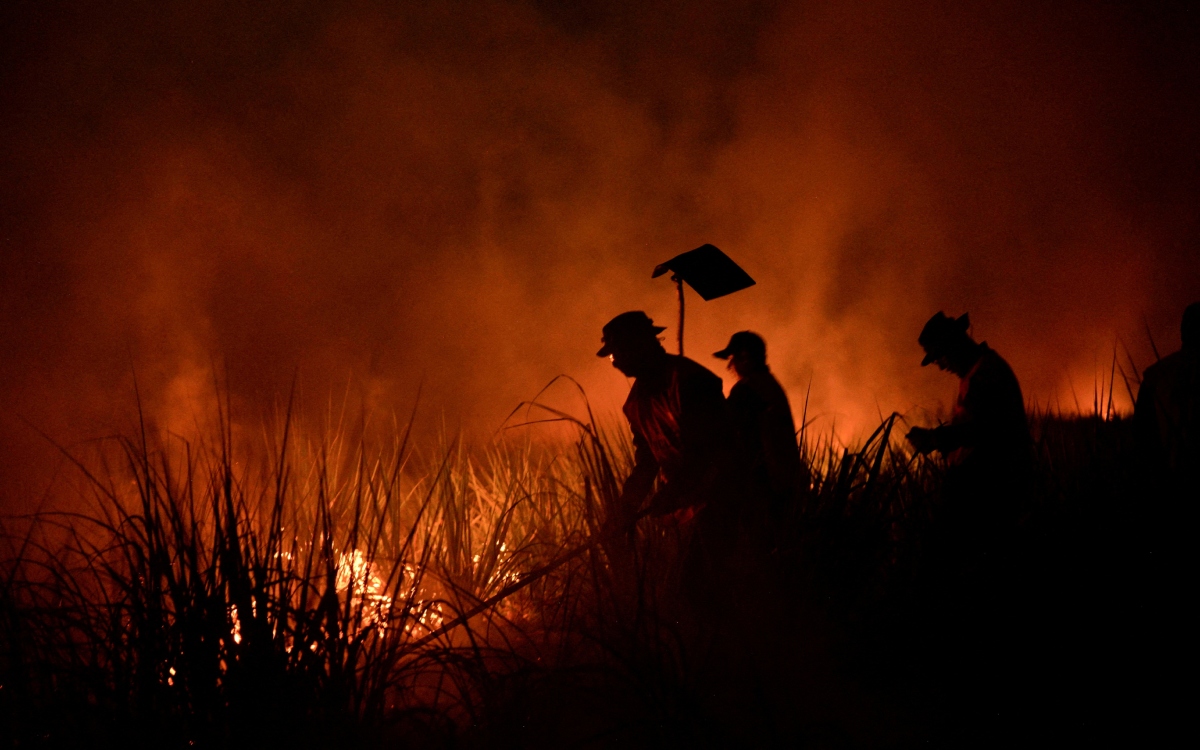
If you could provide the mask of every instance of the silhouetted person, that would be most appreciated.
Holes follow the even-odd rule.
[[[1194,590],[1198,571],[1196,557],[1197,498],[1200,490],[1200,301],[1185,308],[1181,326],[1182,348],[1145,369],[1135,404],[1134,427],[1146,472],[1130,494],[1142,501],[1131,511],[1140,511],[1144,535],[1138,556],[1133,559],[1137,592],[1141,595],[1136,602],[1144,660],[1138,665],[1143,671],[1136,679],[1148,688],[1144,691],[1148,713],[1172,718],[1190,715],[1187,694],[1176,689],[1180,676],[1191,674],[1195,663],[1195,620],[1187,592]]]
[[[802,474],[801,461],[796,439],[796,431],[790,406],[786,393],[769,369],[766,359],[766,345],[761,337],[749,331],[734,333],[725,349],[714,353],[715,357],[728,360],[728,367],[738,375],[738,381],[731,389],[727,400],[753,493],[764,501],[774,517],[794,502]]]
[[[939,678],[959,687],[963,700],[954,710],[960,713],[979,711],[982,706],[1007,714],[1011,701],[1024,694],[1030,633],[1025,623],[1027,579],[1020,518],[1028,503],[1032,460],[1031,441],[1022,393],[1016,376],[1003,358],[984,343],[977,343],[968,335],[969,317],[965,314],[955,320],[938,311],[926,324],[918,339],[926,353],[921,365],[933,364],[959,377],[959,391],[950,422],[934,429],[912,428],[907,439],[922,453],[938,450],[948,462],[940,503],[935,509],[925,547],[922,608],[933,667],[947,671]]]
[[[1194,479],[1200,471],[1200,302],[1188,306],[1184,313],[1181,326],[1182,347],[1145,370],[1135,406],[1135,427],[1141,448],[1152,470],[1176,479]]]
[[[692,360],[665,352],[657,336],[665,327],[656,326],[645,313],[638,311],[618,315],[603,327],[603,345],[597,355],[610,357],[615,368],[636,380],[622,409],[633,433],[635,465],[622,490],[621,501],[624,513],[631,515],[642,507],[658,479],[662,484],[649,503],[650,515],[659,515],[724,500],[734,467],[732,438],[721,378]]]
[[[1031,462],[1031,441],[1022,393],[1016,376],[1003,358],[984,343],[977,343],[968,335],[969,315],[951,319],[940,311],[927,322],[918,339],[926,353],[921,366],[936,363],[939,368],[957,375],[961,383],[950,423],[931,429],[914,427],[906,437],[921,454],[939,450],[948,462],[936,542],[956,561],[942,560],[953,565],[984,563],[1002,541],[1013,532],[1026,500]]]
[[[922,367],[935,362],[940,369],[957,375],[960,380],[959,391],[950,423],[931,429],[914,427],[906,437],[919,452],[926,453],[936,450],[942,453],[957,474],[985,474],[1002,478],[1028,465],[1031,440],[1022,394],[1017,378],[1005,360],[985,343],[977,343],[968,335],[969,317],[966,313],[955,320],[938,311],[926,324],[918,340],[926,352]]]

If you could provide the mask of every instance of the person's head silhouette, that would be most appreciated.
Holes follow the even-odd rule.
[[[666,355],[658,336],[666,328],[654,325],[652,320],[643,311],[630,311],[616,316],[602,328],[602,346],[596,356],[609,357],[615,367],[627,376],[638,377],[645,374],[661,362]]]
[[[758,335],[749,331],[741,331],[733,334],[727,346],[723,349],[714,353],[714,357],[729,360],[729,366],[739,377],[743,377],[757,370],[762,370],[766,368],[766,346],[764,340]]]
[[[918,339],[926,354],[921,364],[925,366],[935,362],[941,370],[952,372],[960,377],[966,375],[979,356],[979,346],[967,332],[970,326],[969,315],[965,313],[957,318],[951,318],[939,311],[926,323]]]

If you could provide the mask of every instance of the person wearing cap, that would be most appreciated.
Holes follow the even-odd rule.
[[[936,364],[941,370],[953,373],[960,379],[959,390],[950,422],[932,429],[914,427],[907,435],[908,441],[921,453],[940,452],[959,476],[972,475],[995,477],[1015,476],[1028,463],[1031,441],[1023,398],[1018,380],[1007,362],[985,343],[976,343],[968,333],[970,323],[968,314],[953,319],[939,311],[927,322],[918,339],[926,353],[921,366]]]
[[[713,355],[717,358],[728,360],[728,366],[738,377],[728,396],[729,408],[749,475],[749,480],[755,495],[766,500],[772,515],[776,516],[795,499],[802,472],[794,422],[786,392],[767,366],[765,341],[758,335],[749,331],[741,331],[733,334],[727,346]]]
[[[635,467],[623,486],[620,502],[623,512],[631,517],[645,506],[652,515],[676,514],[683,518],[718,499],[727,490],[732,470],[733,443],[721,378],[692,360],[665,352],[658,336],[665,328],[657,325],[642,311],[633,311],[616,316],[603,327],[603,344],[597,355],[610,358],[614,367],[635,381],[622,409],[633,434]],[[650,497],[657,481],[661,487]]]
[[[1178,475],[1181,479],[1183,471],[1191,471],[1194,477],[1200,464],[1200,302],[1189,305],[1185,310],[1181,325],[1182,349],[1163,358],[1144,371],[1135,406],[1134,424],[1140,446],[1149,465],[1153,470],[1169,475]]]

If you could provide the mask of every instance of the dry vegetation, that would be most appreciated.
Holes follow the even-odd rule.
[[[631,457],[622,432],[573,421],[579,439],[549,449],[512,437],[472,451],[454,441],[414,448],[402,423],[385,444],[342,439],[339,429],[309,431],[287,418],[254,449],[238,444],[224,412],[208,443],[145,433],[71,452],[87,511],[5,520],[0,617],[0,745],[12,747],[102,745],[202,746],[623,747],[727,746],[872,747],[1012,739],[1036,730],[1081,740],[1111,731],[1113,705],[1128,713],[1138,702],[1123,680],[1142,668],[1114,638],[1142,638],[1154,535],[1140,519],[1127,422],[1037,415],[1037,485],[1002,577],[946,599],[923,545],[937,511],[941,466],[905,452],[894,415],[856,450],[839,449],[827,437],[803,435],[811,486],[785,519],[745,519],[698,584],[684,582],[689,532],[644,519],[632,533],[605,526]]]

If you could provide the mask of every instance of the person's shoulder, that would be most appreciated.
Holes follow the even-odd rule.
[[[1168,374],[1192,364],[1186,354],[1181,350],[1168,355],[1160,359],[1155,363],[1147,367],[1143,372],[1143,380],[1160,378]]]
[[[979,343],[981,352],[981,356],[985,363],[994,364],[1001,364],[1007,367],[1007,360],[986,342]]]
[[[764,367],[764,368],[748,372],[739,379],[738,383],[760,394],[766,395],[783,389],[769,369]]]
[[[764,387],[772,390],[783,391],[782,385],[769,368],[763,368],[757,375]]]
[[[728,397],[731,402],[744,400],[752,398],[756,395],[755,390],[752,385],[744,378],[738,380],[731,386]]]
[[[738,403],[751,404],[760,409],[766,408],[787,400],[783,388],[768,370],[762,370],[743,375],[730,390],[729,401]]]
[[[982,348],[980,371],[985,371],[991,374],[1003,374],[1009,376],[1015,376],[1014,372],[1006,359],[984,342],[980,345]]]
[[[679,355],[669,355],[672,366],[681,376],[685,377],[701,379],[710,379],[721,383],[721,378],[710,370],[702,365],[686,357]]]

